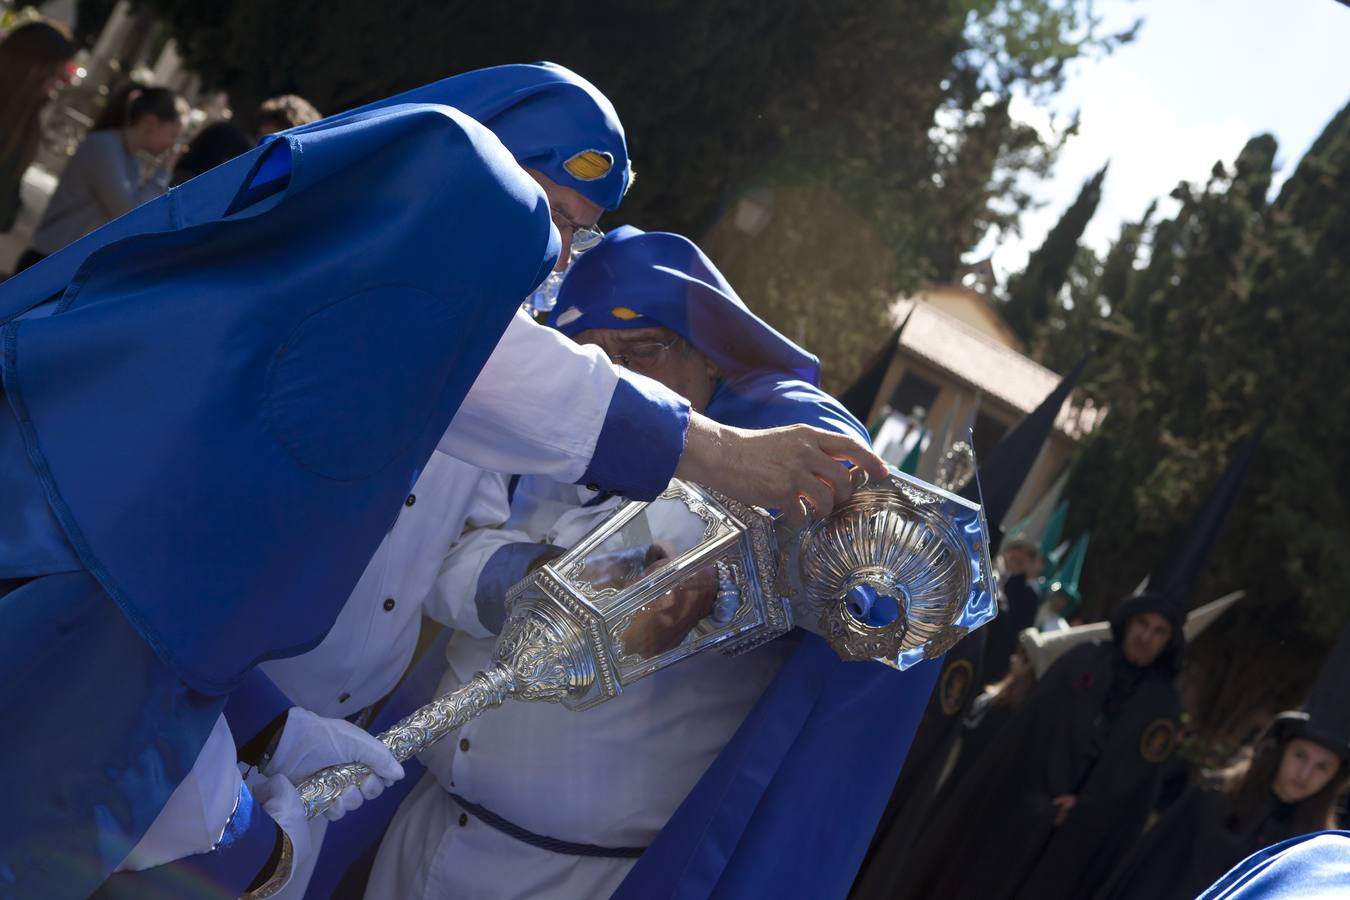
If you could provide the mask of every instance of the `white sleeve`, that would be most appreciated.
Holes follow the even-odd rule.
[[[492,472],[541,474],[570,484],[582,477],[592,459],[619,376],[600,348],[579,346],[557,331],[534,323],[524,312],[517,312],[438,445],[440,451]]]
[[[219,842],[235,809],[240,794],[241,778],[237,765],[235,744],[226,720],[222,715],[215,724],[187,777],[177,786],[146,833],[119,866],[119,870],[138,871],[191,855],[208,852]]]
[[[496,551],[504,545],[531,541],[530,536],[523,532],[501,528],[510,516],[508,483],[505,477],[488,473],[479,478],[461,536],[451,547],[442,563],[441,569],[424,603],[424,612],[434,620],[481,638],[493,635],[482,623],[476,599],[478,581],[483,568]]]

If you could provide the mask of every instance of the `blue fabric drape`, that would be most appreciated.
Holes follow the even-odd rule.
[[[1238,864],[1201,895],[1200,900],[1339,900],[1350,894],[1350,831],[1325,831],[1293,838],[1259,851]]]
[[[930,661],[899,672],[877,663],[843,663],[820,637],[799,632],[787,638],[799,643],[752,712],[614,894],[622,900],[723,897],[842,897],[847,893],[898,774],[938,673],[939,663]],[[746,308],[708,258],[684,237],[622,227],[577,262],[564,281],[551,323],[570,336],[589,328],[669,327],[716,363],[723,374],[705,410],[708,417],[728,425],[755,429],[803,423],[869,440],[865,428],[834,399],[816,387],[820,372],[815,358],[771,328]]]
[[[5,387],[50,505],[79,557],[150,645],[190,686],[208,693],[228,692],[258,660],[301,652],[320,641],[518,304],[551,267],[558,245],[542,193],[482,126],[446,106],[394,106],[271,143],[260,159],[289,162],[289,177],[245,180],[243,194],[271,185],[246,211],[216,221],[114,242],[89,257],[50,317],[14,321],[3,328]],[[442,240],[443,222],[471,213],[477,227],[450,245]]]
[[[826,898],[846,896],[871,839],[937,677],[941,660],[921,663],[901,673],[877,663],[845,663],[816,635],[802,634],[798,646],[736,734],[616,892],[619,899],[779,896]],[[764,428],[800,422],[866,437],[865,429],[832,398],[810,384],[768,371],[721,382],[708,405],[707,416],[729,425]]]
[[[769,371],[818,386],[821,372],[818,359],[785,337],[749,309],[713,263],[693,242],[682,236],[664,232],[646,232],[631,226],[620,226],[607,234],[600,244],[577,259],[564,280],[549,323],[570,337],[589,329],[625,329],[660,326],[674,330],[716,364],[722,373],[732,378]]]
[[[11,739],[0,742],[0,766],[15,774],[0,835],[0,894],[59,897],[87,895],[135,845],[193,762],[232,688],[257,660],[310,648],[322,639],[419,471],[521,300],[552,267],[560,245],[542,192],[484,127],[448,106],[389,106],[296,136],[290,134],[175,190],[1,285],[0,485],[5,489],[0,559],[0,716]],[[443,241],[444,222],[471,215],[476,229],[456,242]]]

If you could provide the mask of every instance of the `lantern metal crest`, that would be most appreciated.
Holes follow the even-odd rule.
[[[621,694],[625,686],[698,652],[742,653],[799,626],[820,633],[843,660],[877,662],[902,670],[921,660],[937,657],[996,614],[995,582],[988,554],[988,529],[979,505],[892,469],[889,479],[871,483],[855,468],[855,493],[828,516],[800,528],[692,483],[674,481],[655,502],[625,502],[566,553],[535,571],[508,592],[508,615],[494,650],[494,666],[399,722],[379,737],[401,762],[508,698],[552,701],[580,711]],[[298,785],[308,813],[313,816],[370,773],[362,764],[323,769]]]

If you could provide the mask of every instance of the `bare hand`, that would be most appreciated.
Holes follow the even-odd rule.
[[[1054,824],[1057,828],[1061,826],[1068,816],[1076,804],[1076,796],[1071,794],[1066,794],[1055,797],[1050,801],[1056,809]]]
[[[678,477],[700,483],[740,501],[783,511],[797,525],[806,520],[808,512],[823,518],[851,495],[853,485],[848,471],[839,461],[850,461],[878,480],[888,476],[886,464],[856,438],[803,425],[756,431],[729,427],[695,414],[690,422],[685,451],[675,472]]]

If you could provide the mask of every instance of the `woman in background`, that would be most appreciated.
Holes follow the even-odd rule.
[[[1287,727],[1289,721],[1278,718],[1245,758],[1188,789],[1137,843],[1098,900],[1124,900],[1134,898],[1189,900],[1252,853],[1297,835],[1336,828],[1336,810],[1350,774],[1345,743],[1302,729]]]
[[[187,105],[167,88],[137,86],[128,93],[125,103],[125,118],[120,127],[94,130],[83,141],[67,165],[28,250],[15,268],[19,272],[143,203],[165,193],[177,156],[175,149],[182,130]],[[140,157],[153,158],[157,163],[148,176],[143,176]]]
[[[24,173],[35,158],[41,133],[40,114],[53,91],[66,82],[70,63],[77,47],[64,29],[46,21],[37,21],[14,28],[0,43],[0,139],[0,234],[10,231],[16,222],[21,205],[20,190]]]

